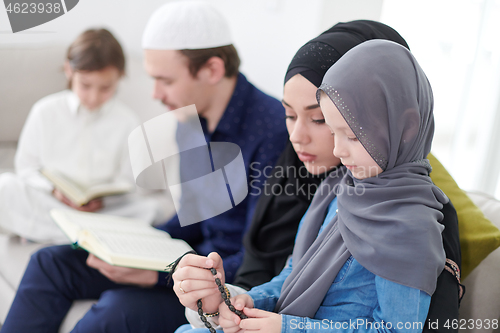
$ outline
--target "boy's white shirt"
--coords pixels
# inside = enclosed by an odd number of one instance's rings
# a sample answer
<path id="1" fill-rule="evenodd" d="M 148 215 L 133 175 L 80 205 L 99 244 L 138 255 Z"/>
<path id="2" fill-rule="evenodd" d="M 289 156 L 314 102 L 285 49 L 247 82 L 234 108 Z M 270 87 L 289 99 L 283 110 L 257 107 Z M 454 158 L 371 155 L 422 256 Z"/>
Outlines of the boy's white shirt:
<path id="1" fill-rule="evenodd" d="M 77 96 L 70 89 L 47 96 L 37 102 L 32 108 L 24 126 L 19 141 L 15 161 L 16 173 L 30 186 L 50 192 L 53 188 L 52 184 L 39 172 L 40 168 L 44 167 L 58 171 L 84 186 L 89 186 L 101 183 L 116 181 L 122 181 L 133 182 L 127 144 L 128 134 L 139 125 L 139 120 L 133 111 L 115 98 L 111 99 L 101 106 L 100 110 L 88 111 L 82 106 Z"/>
<path id="2" fill-rule="evenodd" d="M 205 326 L 197 312 L 186 307 L 185 312 L 186 318 L 193 328 L 205 328 Z M 237 295 L 243 294 L 248 291 L 243 288 L 226 283 L 225 285 L 228 289 L 232 298 Z M 212 325 L 215 329 L 222 329 L 218 323 L 218 317 L 207 318 Z"/>

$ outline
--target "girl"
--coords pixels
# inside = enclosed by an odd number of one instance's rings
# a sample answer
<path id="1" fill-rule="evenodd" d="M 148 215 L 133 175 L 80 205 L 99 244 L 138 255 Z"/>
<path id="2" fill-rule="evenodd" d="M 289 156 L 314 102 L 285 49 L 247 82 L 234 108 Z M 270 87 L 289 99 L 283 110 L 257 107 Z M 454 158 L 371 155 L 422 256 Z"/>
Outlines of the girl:
<path id="1" fill-rule="evenodd" d="M 418 332 L 422 331 L 438 276 L 444 268 L 446 259 L 441 237 L 443 214 L 439 211 L 449 200 L 432 182 L 428 176 L 431 169 L 426 157 L 429 153 L 434 129 L 432 91 L 425 75 L 409 51 L 393 42 L 377 40 L 365 42 L 345 54 L 326 74 L 318 91 L 318 101 L 335 141 L 334 153 L 349 170 L 340 181 L 327 179 L 318 190 L 298 234 L 291 263 L 273 280 L 233 299 L 236 308 L 244 308 L 244 312 L 250 319 L 241 320 L 222 305 L 220 309 L 220 324 L 226 333 L 234 332 L 241 329 L 276 332 L 297 328 L 313 331 L 324 329 L 348 331 L 393 331 Z"/>
<path id="2" fill-rule="evenodd" d="M 0 227 L 30 240 L 44 242 L 67 242 L 67 238 L 51 219 L 49 213 L 51 208 L 71 208 L 84 211 L 139 217 L 151 222 L 156 214 L 155 204 L 147 201 L 131 201 L 129 196 L 110 197 L 105 199 L 96 199 L 81 207 L 74 204 L 53 186 L 39 171 L 44 168 L 56 171 L 84 187 L 111 182 L 126 182 L 132 184 L 132 180 L 127 144 L 128 135 L 139 123 L 137 116 L 129 108 L 114 97 L 120 80 L 125 71 L 125 58 L 120 44 L 107 29 L 86 30 L 72 43 L 68 50 L 64 67 L 69 89 L 43 98 L 34 105 L 28 117 L 20 137 L 15 159 L 16 175 L 6 173 L 0 177 Z"/>
<path id="3" fill-rule="evenodd" d="M 397 32 L 382 23 L 370 21 L 353 21 L 346 23 L 340 23 L 307 43 L 297 53 L 289 66 L 285 79 L 283 102 L 286 110 L 288 127 L 291 142 L 282 155 L 258 202 L 251 227 L 245 238 L 245 258 L 233 283 L 247 289 L 269 281 L 279 273 L 292 249 L 298 223 L 309 205 L 313 192 L 307 192 L 308 188 L 315 188 L 324 177 L 323 170 L 330 170 L 330 177 L 342 176 L 341 169 L 334 169 L 340 161 L 332 154 L 333 142 L 319 109 L 310 107 L 316 105 L 315 94 L 327 69 L 351 48 L 366 40 L 377 38 L 393 40 L 407 47 L 406 43 Z M 205 269 L 195 271 L 194 267 L 212 267 L 212 260 L 206 265 L 206 257 L 186 256 L 180 263 L 174 278 L 178 287 L 182 287 L 185 292 L 178 292 L 179 288 L 174 288 L 182 303 L 190 308 L 195 309 L 197 299 L 213 293 L 216 305 L 221 301 L 220 294 L 213 282 L 213 276 Z M 428 319 L 432 322 L 440 322 L 439 329 L 443 328 L 446 319 L 458 318 L 458 283 L 450 273 L 444 271 L 439 279 L 439 287 L 432 303 L 434 310 L 429 313 Z M 456 213 L 452 205 L 448 202 L 442 210 L 446 218 L 442 222 L 446 227 L 443 237 L 448 255 L 456 262 L 460 262 Z M 204 327 L 196 312 L 187 309 L 188 320 L 196 327 Z M 279 195 L 265 192 L 266 187 L 271 188 L 277 184 L 288 191 Z M 214 312 L 217 308 L 210 308 L 210 297 L 204 297 L 202 306 L 206 312 Z M 210 256 L 223 278 L 222 264 L 216 254 Z M 243 289 L 226 284 L 232 295 L 243 292 Z M 303 162 L 299 160 L 295 151 L 308 153 L 316 157 L 302 156 Z M 299 171 L 287 173 L 283 171 L 291 168 Z M 209 319 L 216 327 L 217 317 Z M 202 285 L 206 285 L 207 290 L 200 290 Z M 305 167 L 309 173 L 300 172 Z M 301 187 L 306 189 L 305 194 L 300 191 Z M 328 156 L 335 158 L 328 162 Z M 426 325 L 425 332 L 430 329 Z M 206 281 L 200 282 L 205 277 Z"/>

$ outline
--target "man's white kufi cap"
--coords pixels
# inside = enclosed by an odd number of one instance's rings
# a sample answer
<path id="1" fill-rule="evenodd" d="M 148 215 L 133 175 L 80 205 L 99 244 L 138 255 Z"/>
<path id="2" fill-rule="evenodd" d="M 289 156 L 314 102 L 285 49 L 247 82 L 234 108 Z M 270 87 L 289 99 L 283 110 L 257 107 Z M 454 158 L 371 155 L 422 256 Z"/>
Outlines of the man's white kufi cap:
<path id="1" fill-rule="evenodd" d="M 203 49 L 224 46 L 232 44 L 232 41 L 228 25 L 225 19 L 214 7 L 203 1 L 180 1 L 167 3 L 156 10 L 152 15 L 147 24 L 143 34 L 142 43 L 143 49 L 167 50 L 198 49 Z"/>

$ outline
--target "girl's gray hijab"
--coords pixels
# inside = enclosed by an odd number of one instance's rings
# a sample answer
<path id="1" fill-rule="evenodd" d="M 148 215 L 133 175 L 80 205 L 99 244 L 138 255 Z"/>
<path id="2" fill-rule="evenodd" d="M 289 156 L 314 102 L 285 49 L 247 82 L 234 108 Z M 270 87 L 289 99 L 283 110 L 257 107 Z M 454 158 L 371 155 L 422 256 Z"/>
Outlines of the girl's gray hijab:
<path id="1" fill-rule="evenodd" d="M 332 100 L 361 143 L 384 171 L 377 176 L 361 180 L 354 178 L 349 170 L 340 182 L 328 177 L 317 191 L 306 217 L 305 223 L 299 232 L 293 253 L 293 270 L 285 281 L 276 308 L 279 313 L 313 318 L 340 269 L 351 255 L 364 267 L 376 275 L 397 283 L 422 290 L 432 296 L 435 289 L 437 278 L 446 264 L 441 234 L 443 227 L 439 222 L 444 217 L 439 210 L 448 199 L 441 190 L 434 185 L 429 176 L 431 169 L 429 162 L 425 159 L 430 150 L 434 130 L 432 89 L 424 73 L 411 53 L 399 44 L 383 40 L 373 40 L 362 43 L 349 51 L 328 70 L 318 91 L 318 102 L 322 90 Z M 318 232 L 324 220 L 328 206 L 336 194 L 338 199 L 338 214 L 318 237 Z"/>

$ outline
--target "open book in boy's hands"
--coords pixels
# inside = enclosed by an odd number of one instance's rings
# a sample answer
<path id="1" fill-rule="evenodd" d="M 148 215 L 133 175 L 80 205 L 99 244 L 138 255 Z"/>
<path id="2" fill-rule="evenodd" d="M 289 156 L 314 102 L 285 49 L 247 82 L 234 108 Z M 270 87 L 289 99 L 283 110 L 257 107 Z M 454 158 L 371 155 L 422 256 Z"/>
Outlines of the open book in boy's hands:
<path id="1" fill-rule="evenodd" d="M 60 173 L 59 172 L 47 169 L 42 169 L 41 173 L 54 184 L 54 186 L 66 196 L 70 200 L 77 205 L 84 205 L 93 199 L 106 196 L 126 193 L 132 191 L 132 185 L 125 182 L 117 182 L 97 185 L 85 188 L 77 184 Z"/>
<path id="2" fill-rule="evenodd" d="M 51 209 L 50 214 L 56 223 L 70 239 L 72 243 L 86 250 L 102 260 L 112 265 L 150 270 L 165 271 L 168 265 L 184 254 L 192 249 L 185 241 L 171 238 L 169 234 L 153 227 L 141 220 L 114 216 L 63 209 Z"/>

